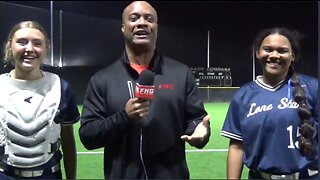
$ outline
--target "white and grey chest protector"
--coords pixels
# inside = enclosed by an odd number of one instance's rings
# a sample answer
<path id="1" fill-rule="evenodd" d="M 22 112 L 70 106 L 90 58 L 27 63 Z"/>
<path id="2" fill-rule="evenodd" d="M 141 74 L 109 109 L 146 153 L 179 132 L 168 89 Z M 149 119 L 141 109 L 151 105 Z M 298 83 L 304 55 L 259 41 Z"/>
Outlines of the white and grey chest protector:
<path id="1" fill-rule="evenodd" d="M 60 103 L 61 89 L 60 79 L 57 75 L 47 72 L 43 72 L 42 78 L 34 81 L 27 81 L 14 79 L 5 74 L 0 75 L 0 82 L 1 86 L 0 93 L 0 146 L 4 146 L 4 154 L 0 156 L 1 161 L 2 161 L 9 165 L 22 168 L 26 168 L 35 167 L 46 163 L 53 155 L 52 144 L 56 144 L 60 136 L 61 126 L 53 121 L 58 109 Z"/>

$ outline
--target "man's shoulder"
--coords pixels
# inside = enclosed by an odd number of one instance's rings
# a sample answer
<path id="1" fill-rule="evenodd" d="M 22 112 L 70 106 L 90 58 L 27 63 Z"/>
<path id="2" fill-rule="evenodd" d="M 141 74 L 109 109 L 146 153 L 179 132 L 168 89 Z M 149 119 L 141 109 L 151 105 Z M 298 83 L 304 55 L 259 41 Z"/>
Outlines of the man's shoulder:
<path id="1" fill-rule="evenodd" d="M 185 68 L 188 68 L 188 66 L 180 61 L 177 60 L 167 56 L 163 55 L 162 56 L 163 64 L 170 66 Z"/>

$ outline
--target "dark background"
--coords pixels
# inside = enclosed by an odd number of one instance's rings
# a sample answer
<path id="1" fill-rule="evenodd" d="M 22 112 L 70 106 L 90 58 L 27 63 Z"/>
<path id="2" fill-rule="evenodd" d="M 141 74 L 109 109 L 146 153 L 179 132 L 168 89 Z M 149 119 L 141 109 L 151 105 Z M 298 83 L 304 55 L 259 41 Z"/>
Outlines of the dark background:
<path id="1" fill-rule="evenodd" d="M 257 33 L 262 29 L 277 26 L 283 26 L 297 30 L 306 36 L 301 44 L 302 50 L 302 59 L 296 66 L 296 70 L 312 76 L 318 76 L 318 62 L 317 58 L 318 40 L 318 6 L 317 1 L 297 2 L 284 1 L 280 2 L 234 2 L 230 1 L 218 2 L 201 1 L 194 2 L 190 1 L 186 2 L 150 1 L 158 12 L 159 26 L 159 31 L 157 48 L 162 53 L 192 67 L 216 67 L 231 68 L 232 86 L 240 86 L 253 79 L 253 69 L 251 45 Z M 120 29 L 122 12 L 129 1 L 53 1 L 53 37 L 48 36 L 53 39 L 53 58 L 47 60 L 47 64 L 55 66 L 47 68 L 70 82 L 77 96 L 77 101 L 81 102 L 88 81 L 92 74 L 115 61 L 122 54 L 124 45 Z M 50 14 L 50 1 L 1 1 L 0 6 L 0 24 L 1 32 L 0 36 L 1 48 L 11 27 L 22 20 L 38 20 L 45 28 L 50 36 Z M 208 32 L 210 34 L 209 65 L 207 58 Z M 2 72 L 8 71 L 8 68 L 1 68 Z M 61 59 L 62 67 L 58 67 Z M 259 74 L 259 66 L 256 73 Z"/>

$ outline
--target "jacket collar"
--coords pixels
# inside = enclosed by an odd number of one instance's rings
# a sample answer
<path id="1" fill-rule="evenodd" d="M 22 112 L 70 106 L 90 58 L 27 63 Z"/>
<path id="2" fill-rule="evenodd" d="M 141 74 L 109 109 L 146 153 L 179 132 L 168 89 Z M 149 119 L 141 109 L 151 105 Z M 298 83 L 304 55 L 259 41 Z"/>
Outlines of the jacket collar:
<path id="1" fill-rule="evenodd" d="M 162 56 L 159 55 L 157 49 L 156 51 L 155 49 L 154 54 L 150 63 L 151 69 L 151 71 L 155 73 L 156 74 L 160 74 L 161 70 L 161 66 Z M 125 50 L 121 58 L 121 61 L 126 67 L 130 72 L 135 72 L 137 75 L 137 73 L 130 65 L 130 63 L 126 52 Z"/>

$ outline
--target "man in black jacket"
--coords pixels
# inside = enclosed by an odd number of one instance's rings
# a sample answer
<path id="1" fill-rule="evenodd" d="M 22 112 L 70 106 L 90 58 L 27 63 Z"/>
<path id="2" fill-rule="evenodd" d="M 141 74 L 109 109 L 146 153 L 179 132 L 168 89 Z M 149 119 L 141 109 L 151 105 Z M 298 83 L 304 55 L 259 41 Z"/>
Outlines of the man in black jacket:
<path id="1" fill-rule="evenodd" d="M 122 19 L 123 24 L 121 29 L 125 40 L 125 51 L 122 57 L 112 65 L 96 73 L 90 80 L 84 101 L 79 133 L 82 142 L 88 150 L 104 147 L 104 174 L 106 179 L 189 179 L 189 172 L 186 161 L 185 148 L 185 141 L 198 148 L 203 148 L 209 140 L 210 132 L 209 117 L 198 94 L 194 76 L 187 66 L 167 57 L 159 55 L 156 50 L 156 44 L 158 27 L 157 20 L 157 13 L 151 5 L 144 1 L 134 1 L 124 9 Z M 134 97 L 134 88 L 141 72 L 146 69 L 152 71 L 154 75 L 154 99 L 150 101 Z"/>

